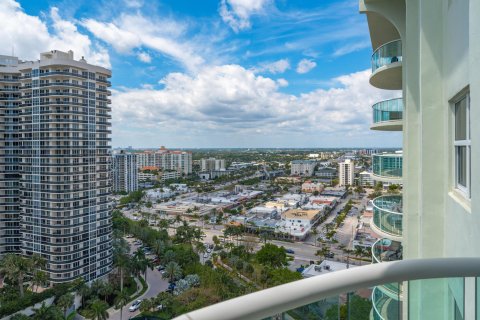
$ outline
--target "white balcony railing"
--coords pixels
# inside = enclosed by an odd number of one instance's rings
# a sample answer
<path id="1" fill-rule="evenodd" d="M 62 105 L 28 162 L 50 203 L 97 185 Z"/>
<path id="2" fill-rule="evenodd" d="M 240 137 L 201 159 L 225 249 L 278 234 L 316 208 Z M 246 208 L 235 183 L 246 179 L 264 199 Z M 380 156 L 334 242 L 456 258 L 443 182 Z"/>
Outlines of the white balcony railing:
<path id="1" fill-rule="evenodd" d="M 435 259 L 419 259 L 398 261 L 375 264 L 334 272 L 319 276 L 301 280 L 242 296 L 179 316 L 173 320 L 243 320 L 262 319 L 324 299 L 344 293 L 384 284 L 413 280 L 460 277 L 480 277 L 480 258 L 437 258 Z"/>

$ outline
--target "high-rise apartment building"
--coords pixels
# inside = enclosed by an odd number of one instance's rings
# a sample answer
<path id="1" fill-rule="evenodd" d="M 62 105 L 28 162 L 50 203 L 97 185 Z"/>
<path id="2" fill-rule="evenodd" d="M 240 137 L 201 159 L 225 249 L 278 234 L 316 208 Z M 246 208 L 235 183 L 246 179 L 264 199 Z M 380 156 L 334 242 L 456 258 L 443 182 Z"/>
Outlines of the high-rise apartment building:
<path id="1" fill-rule="evenodd" d="M 74 60 L 72 51 L 66 52 L 54 51 L 42 53 L 38 61 L 21 61 L 14 57 L 0 56 L 0 87 L 1 91 L 0 106 L 0 132 L 3 136 L 0 154 L 0 190 L 1 194 L 0 211 L 2 227 L 0 233 L 0 252 L 20 252 L 26 255 L 39 254 L 47 260 L 47 269 L 51 282 L 65 282 L 81 277 L 89 281 L 107 274 L 112 266 L 110 203 L 108 197 L 111 191 L 110 158 L 110 102 L 108 98 L 111 72 L 104 68 L 88 64 L 84 59 Z"/>
<path id="2" fill-rule="evenodd" d="M 223 159 L 209 158 L 202 158 L 200 162 L 201 162 L 201 171 L 218 171 L 225 170 L 225 160 Z"/>
<path id="3" fill-rule="evenodd" d="M 136 153 L 137 157 L 137 166 L 139 170 L 145 167 L 155 167 L 159 169 L 164 171 L 171 170 L 175 171 L 181 174 L 187 175 L 192 173 L 192 153 L 188 151 L 169 150 L 162 146 L 159 150 L 153 151 L 147 151 Z"/>
<path id="4" fill-rule="evenodd" d="M 113 156 L 113 192 L 130 192 L 138 190 L 138 175 L 137 160 L 136 162 L 137 155 L 132 153 L 127 153 L 123 151 L 119 153 L 115 153 Z"/>
<path id="5" fill-rule="evenodd" d="M 373 106 L 375 128 L 385 130 L 397 130 L 403 128 L 403 220 L 402 234 L 403 254 L 404 259 L 429 258 L 480 257 L 480 247 L 474 244 L 480 240 L 480 216 L 478 212 L 480 205 L 480 127 L 474 125 L 480 121 L 480 19 L 480 2 L 471 0 L 427 1 L 410 1 L 400 0 L 384 1 L 360 0 L 360 10 L 366 14 L 373 48 L 371 84 L 377 88 L 393 90 L 402 90 L 403 98 L 380 102 Z M 401 316 L 405 319 L 476 319 L 480 313 L 479 282 L 474 278 L 451 278 L 423 281 L 409 282 L 407 290 L 403 290 L 403 311 Z M 395 172 L 395 165 L 391 168 L 386 173 Z M 387 216 L 381 216 L 382 221 L 388 222 Z M 383 319 L 394 318 L 386 314 Z"/>
<path id="6" fill-rule="evenodd" d="M 347 159 L 342 162 L 338 163 L 339 167 L 339 186 L 353 186 L 354 184 L 355 172 L 354 173 L 355 165 L 354 161 L 350 159 Z"/>
<path id="7" fill-rule="evenodd" d="M 0 254 L 12 252 L 19 252 L 21 244 L 20 221 L 20 183 L 19 160 L 20 149 L 19 148 L 19 106 L 21 102 L 20 97 L 20 73 L 18 69 L 18 57 L 0 56 Z"/>

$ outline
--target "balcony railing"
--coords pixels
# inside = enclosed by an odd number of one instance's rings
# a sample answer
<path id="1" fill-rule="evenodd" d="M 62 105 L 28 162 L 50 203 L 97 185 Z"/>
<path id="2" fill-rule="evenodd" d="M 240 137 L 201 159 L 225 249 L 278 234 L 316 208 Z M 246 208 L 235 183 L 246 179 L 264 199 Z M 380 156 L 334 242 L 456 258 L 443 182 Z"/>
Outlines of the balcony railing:
<path id="1" fill-rule="evenodd" d="M 379 124 L 402 120 L 403 118 L 403 98 L 397 98 L 383 101 L 377 103 L 372 106 L 373 112 L 373 124 Z"/>
<path id="2" fill-rule="evenodd" d="M 400 242 L 392 240 L 385 238 L 383 238 L 376 241 L 371 248 L 372 252 L 373 262 L 377 263 L 401 260 L 403 255 L 403 250 L 402 245 Z"/>
<path id="3" fill-rule="evenodd" d="M 378 197 L 373 200 L 373 217 L 374 231 L 379 230 L 388 236 L 397 237 L 401 237 L 403 230 L 402 222 L 403 218 L 402 205 L 402 195 L 387 195 Z"/>
<path id="4" fill-rule="evenodd" d="M 373 175 L 380 179 L 393 180 L 397 180 L 402 178 L 402 174 L 403 158 L 401 153 L 396 154 L 383 153 L 385 154 L 376 154 L 372 156 L 372 161 Z"/>
<path id="5" fill-rule="evenodd" d="M 397 283 L 407 281 L 425 279 L 468 277 L 480 277 L 480 258 L 437 258 L 435 259 L 420 259 L 389 262 L 368 265 L 330 273 L 323 275 L 301 280 L 264 290 L 236 298 L 179 316 L 175 320 L 242 320 L 263 319 L 273 317 L 281 319 L 283 313 L 315 303 L 328 303 L 326 299 L 345 293 L 353 292 L 365 288 L 369 288 L 387 283 Z M 417 318 L 411 317 L 412 320 Z"/>
<path id="6" fill-rule="evenodd" d="M 401 303 L 400 299 L 395 299 L 388 295 L 383 292 L 379 287 L 375 287 L 372 293 L 372 310 L 373 320 L 388 320 L 401 319 Z"/>
<path id="7" fill-rule="evenodd" d="M 401 40 L 394 40 L 383 45 L 378 48 L 372 55 L 372 73 L 376 71 L 377 69 L 390 64 L 400 62 L 402 61 L 402 44 Z"/>

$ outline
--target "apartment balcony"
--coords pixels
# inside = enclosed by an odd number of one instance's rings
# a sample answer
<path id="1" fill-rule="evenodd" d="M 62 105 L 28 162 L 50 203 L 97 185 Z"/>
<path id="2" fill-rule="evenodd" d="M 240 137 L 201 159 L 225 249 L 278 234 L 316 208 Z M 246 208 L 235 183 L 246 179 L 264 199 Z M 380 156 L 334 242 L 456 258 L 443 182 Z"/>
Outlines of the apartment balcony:
<path id="1" fill-rule="evenodd" d="M 403 218 L 402 205 L 402 195 L 387 195 L 378 197 L 373 200 L 373 209 L 372 230 L 379 235 L 385 238 L 399 242 L 402 238 L 403 227 L 402 222 Z"/>
<path id="2" fill-rule="evenodd" d="M 401 40 L 393 40 L 382 45 L 376 49 L 372 55 L 371 61 L 372 63 L 372 74 L 370 77 L 370 84 L 381 89 L 398 90 L 402 89 L 402 44 Z"/>
<path id="3" fill-rule="evenodd" d="M 403 158 L 402 153 L 384 153 L 372 155 L 372 165 L 373 173 L 372 178 L 377 181 L 387 182 L 400 184 L 402 181 L 402 174 Z"/>
<path id="4" fill-rule="evenodd" d="M 401 131 L 403 126 L 403 98 L 397 98 L 378 102 L 372 106 L 373 112 L 373 123 L 370 130 L 393 131 Z"/>
<path id="5" fill-rule="evenodd" d="M 346 307 L 348 315 L 354 308 L 353 300 L 354 295 L 368 288 L 376 287 L 370 296 L 372 305 L 371 318 L 390 320 L 404 319 L 415 320 L 425 319 L 424 314 L 432 313 L 430 309 L 426 308 L 417 313 L 401 314 L 400 300 L 392 298 L 376 288 L 387 283 L 402 283 L 408 281 L 409 287 L 420 287 L 425 281 L 441 281 L 445 282 L 452 279 L 471 280 L 480 275 L 480 258 L 474 258 L 444 258 L 404 260 L 373 264 L 330 273 L 297 281 L 252 293 L 216 304 L 178 316 L 173 320 L 235 320 L 272 319 L 325 319 L 325 309 L 335 311 L 340 309 L 340 305 Z M 409 294 L 409 306 L 425 303 L 424 299 L 432 299 L 432 295 L 417 295 Z M 448 287 L 444 286 L 445 294 L 448 294 Z M 463 290 L 463 301 L 466 295 Z"/>
<path id="6" fill-rule="evenodd" d="M 401 304 L 401 300 L 393 298 L 380 290 L 381 286 L 374 287 L 372 294 L 372 310 L 371 319 L 376 320 L 402 319 L 401 314 L 402 309 Z"/>

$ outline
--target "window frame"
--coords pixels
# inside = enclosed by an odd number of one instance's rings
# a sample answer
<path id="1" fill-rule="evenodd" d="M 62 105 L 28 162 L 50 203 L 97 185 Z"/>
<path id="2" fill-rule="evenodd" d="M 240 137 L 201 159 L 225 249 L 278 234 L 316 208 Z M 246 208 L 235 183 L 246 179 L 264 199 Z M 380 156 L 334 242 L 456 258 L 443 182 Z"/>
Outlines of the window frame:
<path id="1" fill-rule="evenodd" d="M 470 110 L 470 91 L 466 91 L 461 93 L 452 101 L 453 121 L 453 128 L 452 132 L 453 142 L 453 168 L 454 188 L 463 194 L 467 199 L 471 199 L 471 133 Z M 465 99 L 466 104 L 465 139 L 461 140 L 456 140 L 456 112 L 457 104 Z M 465 147 L 465 168 L 466 173 L 465 180 L 465 186 L 459 183 L 459 176 L 458 153 L 459 147 Z"/>

